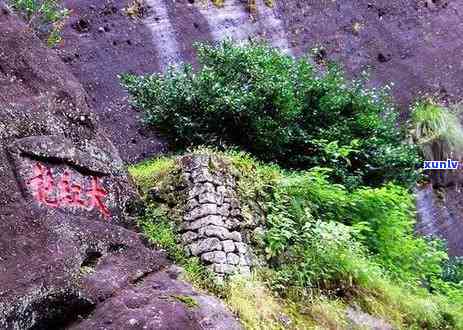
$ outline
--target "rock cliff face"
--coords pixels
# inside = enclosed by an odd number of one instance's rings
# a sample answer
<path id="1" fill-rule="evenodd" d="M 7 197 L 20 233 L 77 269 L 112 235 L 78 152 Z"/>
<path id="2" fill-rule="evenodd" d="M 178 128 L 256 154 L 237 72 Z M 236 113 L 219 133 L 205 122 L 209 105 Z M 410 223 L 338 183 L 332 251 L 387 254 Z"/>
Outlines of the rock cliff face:
<path id="1" fill-rule="evenodd" d="M 216 8 L 210 1 L 190 0 L 147 0 L 139 18 L 129 18 L 124 10 L 132 5 L 132 0 L 96 2 L 92 0 L 64 0 L 65 4 L 73 11 L 64 32 L 64 42 L 59 48 L 60 55 L 84 86 L 90 97 L 90 102 L 112 141 L 121 152 L 124 160 L 133 162 L 157 153 L 164 147 L 154 131 L 141 124 L 142 115 L 127 105 L 127 96 L 116 80 L 118 74 L 128 72 L 143 74 L 162 71 L 169 65 L 185 61 L 195 63 L 193 42 L 232 38 L 243 41 L 252 38 L 264 39 L 296 56 L 302 56 L 314 48 L 318 48 L 316 60 L 334 59 L 342 64 L 350 76 L 358 78 L 364 70 L 370 73 L 369 85 L 376 87 L 392 84 L 392 94 L 406 118 L 408 104 L 420 94 L 430 93 L 445 101 L 459 101 L 463 92 L 463 67 L 461 59 L 463 44 L 460 37 L 463 32 L 463 2 L 448 0 L 370 0 L 348 1 L 342 0 L 326 1 L 274 0 L 273 8 L 267 7 L 262 0 L 256 0 L 256 11 L 251 14 L 245 0 L 225 0 L 224 8 Z M 447 231 L 440 230 L 441 226 L 424 226 L 419 227 L 420 232 L 448 237 Z M 461 213 L 454 207 L 450 206 L 454 218 L 461 219 Z M 445 213 L 436 210 L 435 214 L 445 225 Z M 460 198 L 455 194 L 452 206 L 461 204 Z M 462 248 L 452 245 L 454 253 L 463 254 Z M 434 205 L 441 203 L 434 198 Z"/>
<path id="2" fill-rule="evenodd" d="M 431 184 L 427 184 L 417 188 L 417 196 L 418 222 L 416 228 L 417 232 L 424 235 L 433 235 L 447 239 L 450 255 L 463 256 L 463 242 L 462 238 L 463 226 L 463 208 L 461 196 L 462 192 L 462 187 L 461 183 L 457 183 L 444 188 L 436 188 Z"/>
<path id="3" fill-rule="evenodd" d="M 177 279 L 178 272 L 168 264 L 162 253 L 146 248 L 137 233 L 131 230 L 137 197 L 117 151 L 102 131 L 88 104 L 87 93 L 61 60 L 41 43 L 19 19 L 14 16 L 0 3 L 0 296 L 0 329 L 133 329 L 240 329 L 239 323 L 217 300 L 195 292 L 190 286 Z M 175 297 L 180 295 L 192 296 L 198 304 L 197 309 L 187 306 Z"/>
<path id="4" fill-rule="evenodd" d="M 117 73 L 132 72 L 142 74 L 164 70 L 169 63 L 174 64 L 182 61 L 195 62 L 193 43 L 200 41 L 208 41 L 230 38 L 245 40 L 252 38 L 264 39 L 296 56 L 302 56 L 315 47 L 319 49 L 317 56 L 319 60 L 334 59 L 340 62 L 351 76 L 357 77 L 365 70 L 370 72 L 370 85 L 377 86 L 393 83 L 392 92 L 405 114 L 408 105 L 419 93 L 434 93 L 444 100 L 458 99 L 462 95 L 463 69 L 460 58 L 463 46 L 460 36 L 463 32 L 463 2 L 447 0 L 408 0 L 346 1 L 342 0 L 326 1 L 274 0 L 274 8 L 267 7 L 262 0 L 256 0 L 256 12 L 251 15 L 245 0 L 225 0 L 224 8 L 216 8 L 210 1 L 192 0 L 146 0 L 141 18 L 131 19 L 124 12 L 134 2 L 127 0 L 116 1 L 64 0 L 65 4 L 73 11 L 64 32 L 64 42 L 59 49 L 61 56 L 84 86 L 90 96 L 90 101 L 117 148 L 122 151 L 123 160 L 134 161 L 158 152 L 163 147 L 156 135 L 138 122 L 142 115 L 127 106 L 125 93 L 117 83 Z"/>

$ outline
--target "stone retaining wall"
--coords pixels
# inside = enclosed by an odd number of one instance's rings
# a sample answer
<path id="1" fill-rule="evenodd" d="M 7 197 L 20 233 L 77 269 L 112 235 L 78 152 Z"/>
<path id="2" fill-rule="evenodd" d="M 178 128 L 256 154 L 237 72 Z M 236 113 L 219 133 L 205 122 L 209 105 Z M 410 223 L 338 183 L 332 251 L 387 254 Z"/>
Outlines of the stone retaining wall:
<path id="1" fill-rule="evenodd" d="M 186 202 L 184 215 L 180 230 L 181 235 L 187 254 L 199 257 L 213 271 L 218 274 L 220 278 L 228 274 L 238 273 L 246 275 L 250 274 L 252 263 L 252 254 L 246 240 L 246 236 L 243 232 L 245 224 L 237 191 L 236 181 L 230 170 L 230 165 L 224 160 L 214 155 L 188 155 L 179 159 L 183 178 L 187 185 L 186 190 Z"/>

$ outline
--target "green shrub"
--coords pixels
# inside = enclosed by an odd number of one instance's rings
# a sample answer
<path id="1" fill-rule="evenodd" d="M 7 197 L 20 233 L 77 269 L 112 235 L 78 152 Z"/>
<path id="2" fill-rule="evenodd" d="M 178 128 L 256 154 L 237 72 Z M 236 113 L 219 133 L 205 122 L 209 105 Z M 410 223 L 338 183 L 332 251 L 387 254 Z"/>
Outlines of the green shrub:
<path id="1" fill-rule="evenodd" d="M 294 173 L 283 178 L 275 190 L 274 197 L 269 203 L 268 222 L 270 226 L 268 246 L 275 255 L 280 255 L 285 247 L 294 247 L 295 239 L 305 241 L 306 233 L 311 231 L 312 226 L 322 220 L 326 223 L 338 223 L 336 229 L 341 231 L 332 238 L 339 241 L 348 234 L 342 234 L 341 224 L 347 225 L 356 242 L 360 242 L 367 250 L 368 254 L 373 256 L 373 260 L 387 270 L 390 276 L 417 285 L 441 275 L 443 271 L 442 266 L 448 256 L 441 242 L 415 236 L 413 231 L 415 219 L 414 199 L 406 189 L 392 184 L 379 188 L 363 188 L 350 192 L 340 185 L 329 184 L 325 170 L 317 169 L 301 174 Z M 356 246 L 346 241 L 345 245 Z M 325 242 L 327 246 L 332 243 Z"/>
<path id="2" fill-rule="evenodd" d="M 61 41 L 60 31 L 62 30 L 65 19 L 69 16 L 69 11 L 61 5 L 60 0 L 9 0 L 10 4 L 15 11 L 22 15 L 29 25 L 38 33 L 39 37 L 46 39 L 47 43 L 50 47 L 54 46 Z"/>
<path id="3" fill-rule="evenodd" d="M 397 180 L 403 183 L 413 183 L 416 178 L 415 167 L 418 161 L 417 152 L 413 147 L 403 143 L 404 135 L 397 128 L 395 114 L 383 91 L 366 90 L 360 82 L 348 82 L 336 65 L 329 65 L 324 75 L 315 71 L 308 58 L 297 60 L 264 44 L 235 45 L 226 41 L 215 46 L 197 45 L 200 70 L 196 74 L 188 64 L 178 69 L 171 69 L 163 75 L 142 76 L 124 75 L 121 80 L 133 98 L 134 104 L 145 111 L 146 121 L 161 130 L 175 146 L 183 148 L 194 145 L 237 146 L 245 149 L 265 161 L 275 161 L 289 168 L 306 168 L 316 166 L 333 167 L 333 178 L 349 186 L 363 184 L 378 185 L 386 181 Z"/>
<path id="4" fill-rule="evenodd" d="M 333 298 L 340 298 L 350 303 L 357 303 L 367 312 L 382 317 L 398 327 L 443 328 L 461 328 L 463 320 L 460 316 L 463 306 L 462 284 L 460 280 L 461 265 L 456 261 L 448 265 L 448 256 L 441 242 L 413 236 L 414 204 L 410 193 L 404 188 L 391 184 L 381 188 L 363 188 L 350 192 L 340 185 L 330 184 L 323 169 L 316 169 L 308 172 L 283 175 L 279 183 L 274 186 L 273 198 L 268 201 L 267 229 L 265 237 L 267 256 L 274 272 L 270 278 L 273 288 L 283 294 L 303 301 L 318 292 Z"/>

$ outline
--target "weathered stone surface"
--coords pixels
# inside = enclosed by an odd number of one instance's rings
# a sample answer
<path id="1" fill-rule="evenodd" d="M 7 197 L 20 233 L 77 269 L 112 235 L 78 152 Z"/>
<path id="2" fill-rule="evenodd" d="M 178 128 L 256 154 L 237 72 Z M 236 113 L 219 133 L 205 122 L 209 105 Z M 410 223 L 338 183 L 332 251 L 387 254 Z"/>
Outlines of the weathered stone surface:
<path id="1" fill-rule="evenodd" d="M 207 216 L 216 215 L 218 214 L 217 208 L 217 204 L 201 204 L 200 206 L 192 210 L 185 218 L 185 220 L 189 221 L 193 221 Z"/>
<path id="2" fill-rule="evenodd" d="M 206 262 L 215 263 L 225 263 L 227 260 L 225 252 L 221 251 L 218 251 L 214 252 L 208 252 L 201 255 L 201 259 Z"/>
<path id="3" fill-rule="evenodd" d="M 219 207 L 218 208 L 218 214 L 225 218 L 226 218 L 230 215 L 229 206 L 228 204 L 224 204 Z"/>
<path id="4" fill-rule="evenodd" d="M 231 232 L 231 239 L 237 242 L 242 242 L 242 237 L 241 233 L 234 231 L 236 232 Z"/>
<path id="5" fill-rule="evenodd" d="M 206 252 L 208 252 L 222 249 L 222 245 L 220 240 L 217 238 L 207 238 L 209 239 L 202 240 L 196 243 L 194 243 L 190 245 L 190 250 L 192 255 L 197 256 Z"/>
<path id="6" fill-rule="evenodd" d="M 199 197 L 199 203 L 202 204 L 210 203 L 215 204 L 219 204 L 219 199 L 217 195 L 213 193 L 209 192 L 204 192 L 206 193 L 202 193 Z"/>
<path id="7" fill-rule="evenodd" d="M 189 199 L 186 206 L 188 211 L 191 211 L 196 208 L 200 205 L 197 199 Z"/>
<path id="8" fill-rule="evenodd" d="M 235 244 L 232 240 L 222 241 L 223 249 L 226 252 L 231 252 L 235 251 Z"/>
<path id="9" fill-rule="evenodd" d="M 240 257 L 237 255 L 233 253 L 227 253 L 227 263 L 231 264 L 232 265 L 238 265 L 240 262 Z"/>
<path id="10" fill-rule="evenodd" d="M 123 329 L 146 329 L 153 330 L 162 329 L 166 330 L 175 329 L 195 330 L 206 329 L 214 330 L 221 329 L 237 330 L 242 328 L 231 313 L 229 313 L 223 304 L 215 298 L 195 292 L 190 285 L 172 278 L 170 272 L 158 272 L 147 276 L 144 280 L 142 286 L 131 285 L 118 292 L 117 296 L 112 296 L 97 306 L 91 315 L 86 319 L 68 328 L 75 330 L 104 329 L 118 330 Z M 197 307 L 191 307 L 184 304 L 178 297 L 189 297 L 197 303 Z"/>
<path id="11" fill-rule="evenodd" d="M 251 262 L 250 258 L 246 255 L 242 255 L 244 254 L 240 255 L 239 260 L 239 264 L 243 266 L 248 266 L 252 263 Z"/>
<path id="12" fill-rule="evenodd" d="M 234 230 L 240 227 L 241 222 L 238 219 L 234 218 L 227 218 L 225 221 L 225 225 L 228 229 L 233 230 Z"/>
<path id="13" fill-rule="evenodd" d="M 347 310 L 346 315 L 353 328 L 363 328 L 379 330 L 391 330 L 394 328 L 385 321 L 363 312 L 349 307 Z"/>
<path id="14" fill-rule="evenodd" d="M 190 190 L 188 195 L 190 199 L 193 198 L 198 198 L 201 194 L 206 193 L 213 193 L 215 192 L 215 188 L 213 184 L 208 182 L 203 183 L 205 184 L 199 185 L 193 185 L 192 189 Z"/>
<path id="15" fill-rule="evenodd" d="M 186 244 L 190 243 L 195 240 L 198 236 L 198 234 L 190 231 L 191 232 L 187 232 L 183 234 L 182 235 L 182 241 Z"/>
<path id="16" fill-rule="evenodd" d="M 209 226 L 207 225 L 221 226 L 225 226 L 225 224 L 221 218 L 220 216 L 214 215 L 210 215 L 212 216 L 207 216 L 198 220 L 189 223 L 185 223 L 184 228 L 187 230 L 197 230 L 202 227 Z"/>
<path id="17" fill-rule="evenodd" d="M 196 240 L 185 248 L 189 253 L 199 257 L 206 263 L 214 263 L 217 267 L 209 267 L 220 276 L 240 271 L 237 265 L 246 266 L 249 274 L 249 250 L 243 238 L 248 242 L 247 233 L 240 234 L 240 230 L 254 228 L 254 224 L 245 223 L 238 197 L 237 188 L 234 177 L 236 170 L 222 158 L 214 155 L 205 155 L 193 153 L 182 157 L 179 161 L 184 177 L 191 173 L 188 177 L 187 195 L 189 198 L 181 227 L 183 231 L 188 230 L 188 235 L 182 241 L 191 241 L 191 236 Z M 236 241 L 239 245 L 239 251 L 235 245 Z M 190 207 L 193 203 L 194 208 Z M 223 250 L 218 252 L 214 250 Z"/>
<path id="18" fill-rule="evenodd" d="M 214 267 L 215 272 L 219 273 L 228 274 L 232 274 L 237 272 L 238 270 L 235 266 L 228 264 L 215 264 Z"/>
<path id="19" fill-rule="evenodd" d="M 221 239 L 222 240 L 231 239 L 234 235 L 231 233 L 225 228 L 220 226 L 208 225 L 209 226 L 201 227 L 198 231 L 198 233 L 200 237 L 216 237 Z"/>
<path id="20" fill-rule="evenodd" d="M 243 254 L 247 253 L 247 245 L 241 242 L 236 242 L 235 244 L 237 249 L 240 254 Z"/>
<path id="21" fill-rule="evenodd" d="M 137 196 L 118 153 L 99 127 L 96 117 L 89 109 L 85 91 L 54 51 L 44 46 L 19 19 L 10 13 L 0 2 L 0 273 L 0 329 L 128 329 L 133 328 L 158 329 L 241 329 L 232 315 L 217 300 L 196 293 L 172 272 L 162 270 L 169 266 L 163 253 L 147 248 L 140 239 L 140 235 L 132 230 L 137 212 Z M 193 310 L 174 299 L 163 299 L 166 291 L 170 295 L 186 294 L 197 300 L 200 308 Z"/>

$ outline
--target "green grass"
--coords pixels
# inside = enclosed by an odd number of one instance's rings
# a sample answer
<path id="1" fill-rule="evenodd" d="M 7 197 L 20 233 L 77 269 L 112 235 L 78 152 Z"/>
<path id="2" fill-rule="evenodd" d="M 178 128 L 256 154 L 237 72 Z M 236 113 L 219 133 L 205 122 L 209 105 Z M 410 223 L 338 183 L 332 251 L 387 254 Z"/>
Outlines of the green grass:
<path id="1" fill-rule="evenodd" d="M 456 113 L 452 112 L 451 109 L 441 106 L 430 101 L 427 101 L 418 103 L 414 106 L 412 114 L 413 134 L 419 145 L 420 145 L 425 156 L 429 160 L 445 160 L 449 158 L 461 157 L 463 150 L 463 129 Z"/>
<path id="2" fill-rule="evenodd" d="M 191 152 L 213 154 L 227 158 L 237 179 L 239 193 L 243 208 L 251 213 L 258 200 L 267 215 L 265 236 L 257 238 L 255 250 L 267 258 L 268 267 L 260 270 L 250 279 L 233 278 L 224 286 L 211 286 L 214 276 L 196 259 L 186 258 L 176 236 L 174 221 L 169 216 L 169 207 L 164 204 L 150 206 L 146 215 L 140 222 L 142 230 L 153 243 L 166 250 L 170 257 L 185 268 L 186 279 L 220 296 L 239 317 L 247 329 L 307 329 L 316 328 L 347 329 L 346 308 L 352 306 L 383 320 L 398 329 L 463 329 L 463 297 L 461 285 L 461 267 L 443 268 L 448 256 L 441 246 L 413 235 L 414 212 L 413 197 L 406 189 L 390 184 L 380 188 L 365 188 L 349 191 L 339 184 L 334 184 L 327 180 L 326 169 L 315 169 L 303 172 L 283 170 L 276 165 L 261 163 L 248 154 L 236 150 L 223 152 L 206 148 L 197 148 Z M 155 183 L 164 187 L 176 184 L 166 184 L 177 170 L 173 159 L 159 158 L 132 168 L 137 183 L 145 190 Z M 283 320 L 288 317 L 292 325 L 288 327 Z"/>
<path id="3" fill-rule="evenodd" d="M 175 160 L 170 157 L 160 157 L 140 163 L 134 166 L 129 166 L 128 170 L 130 174 L 136 182 L 140 190 L 145 193 L 152 187 L 156 187 L 164 176 L 174 169 L 175 165 Z"/>
<path id="4" fill-rule="evenodd" d="M 197 308 L 199 305 L 197 301 L 191 297 L 190 296 L 176 295 L 171 296 L 184 304 L 189 308 L 194 309 L 192 308 Z"/>

